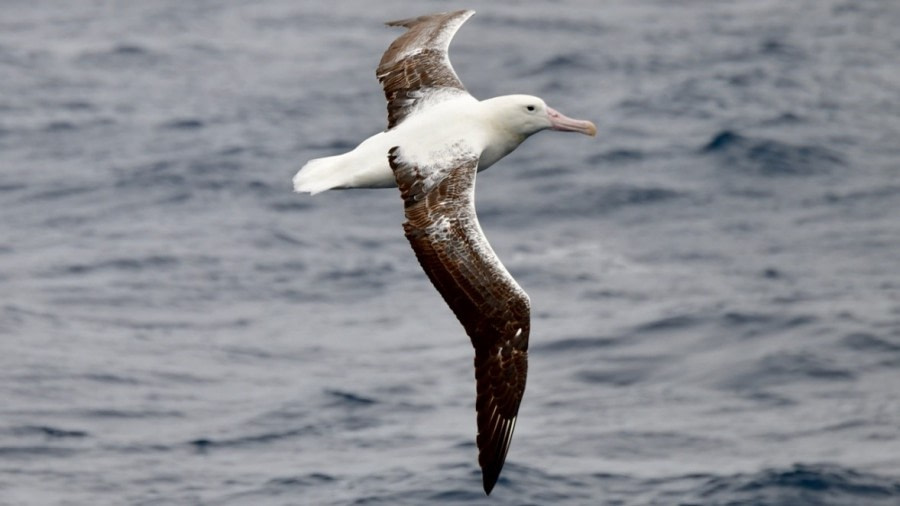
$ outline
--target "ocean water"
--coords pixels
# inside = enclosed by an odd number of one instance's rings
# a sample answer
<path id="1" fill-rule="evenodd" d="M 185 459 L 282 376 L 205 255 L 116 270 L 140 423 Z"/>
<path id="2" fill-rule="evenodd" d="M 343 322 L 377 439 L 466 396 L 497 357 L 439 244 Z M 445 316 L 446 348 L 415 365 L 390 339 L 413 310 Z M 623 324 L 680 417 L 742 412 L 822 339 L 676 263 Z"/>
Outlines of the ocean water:
<path id="1" fill-rule="evenodd" d="M 512 505 L 900 505 L 900 2 L 817 0 L 472 2 L 259 1 L 41 2 L 9 0 L 0 13 L 0 505 L 362 505 L 481 504 Z M 373 72 L 382 52 L 399 32 L 381 26 L 387 20 L 465 7 L 478 9 L 451 45 L 455 69 L 475 97 L 535 93 L 566 114 L 596 121 L 598 138 L 542 132 L 478 179 L 478 207 L 483 227 L 506 266 L 532 298 L 533 312 L 529 381 L 507 464 L 491 497 L 483 496 L 476 459 L 472 351 L 465 333 L 424 276 L 403 236 L 401 199 L 394 189 L 330 192 L 313 197 L 291 194 L 290 176 L 308 159 L 344 151 L 385 126 L 384 100 Z"/>

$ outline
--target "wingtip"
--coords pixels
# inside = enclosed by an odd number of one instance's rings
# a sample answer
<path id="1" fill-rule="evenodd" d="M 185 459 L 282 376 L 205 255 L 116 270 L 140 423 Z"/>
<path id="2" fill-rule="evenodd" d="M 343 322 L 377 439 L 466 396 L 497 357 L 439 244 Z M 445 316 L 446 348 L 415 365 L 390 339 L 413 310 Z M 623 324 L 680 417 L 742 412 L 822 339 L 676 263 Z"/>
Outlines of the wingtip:
<path id="1" fill-rule="evenodd" d="M 484 471 L 483 476 L 483 487 L 486 495 L 489 496 L 494 488 L 497 482 L 499 477 L 499 473 L 493 474 L 492 475 Z"/>
<path id="2" fill-rule="evenodd" d="M 444 12 L 410 18 L 401 19 L 384 22 L 385 26 L 392 27 L 402 27 L 409 28 L 415 24 L 433 17 L 450 15 L 452 17 L 464 15 L 465 17 L 464 21 L 476 13 L 476 11 L 471 9 L 464 9 L 462 10 Z"/>

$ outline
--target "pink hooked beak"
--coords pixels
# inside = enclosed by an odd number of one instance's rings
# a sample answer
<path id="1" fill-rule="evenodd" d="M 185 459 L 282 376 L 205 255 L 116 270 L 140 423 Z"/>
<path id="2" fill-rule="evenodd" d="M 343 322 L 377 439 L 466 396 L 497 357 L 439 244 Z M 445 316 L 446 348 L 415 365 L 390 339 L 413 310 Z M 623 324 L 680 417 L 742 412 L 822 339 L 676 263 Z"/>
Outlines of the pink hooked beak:
<path id="1" fill-rule="evenodd" d="M 576 132 L 591 136 L 595 136 L 597 132 L 596 126 L 592 122 L 585 120 L 579 120 L 568 117 L 548 106 L 547 113 L 551 123 L 551 129 L 559 131 Z"/>

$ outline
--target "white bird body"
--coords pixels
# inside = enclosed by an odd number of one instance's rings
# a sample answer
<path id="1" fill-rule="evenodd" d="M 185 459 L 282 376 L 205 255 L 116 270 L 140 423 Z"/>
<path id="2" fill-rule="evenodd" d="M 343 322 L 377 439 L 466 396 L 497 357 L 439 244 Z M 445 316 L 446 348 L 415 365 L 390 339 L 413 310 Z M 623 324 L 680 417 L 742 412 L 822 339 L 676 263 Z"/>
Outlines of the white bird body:
<path id="1" fill-rule="evenodd" d="M 523 95 L 512 95 L 481 101 L 468 94 L 462 94 L 429 106 L 425 113 L 413 114 L 392 129 L 377 133 L 363 141 L 352 151 L 339 155 L 309 160 L 293 178 L 294 191 L 314 194 L 325 190 L 341 188 L 378 188 L 395 187 L 397 183 L 386 154 L 393 146 L 402 146 L 407 159 L 434 162 L 449 141 L 462 141 L 479 155 L 478 171 L 486 169 L 511 152 L 533 132 L 523 131 L 523 124 L 504 121 L 506 109 L 513 103 L 526 102 L 545 107 L 540 99 Z M 548 127 L 538 121 L 535 126 Z"/>

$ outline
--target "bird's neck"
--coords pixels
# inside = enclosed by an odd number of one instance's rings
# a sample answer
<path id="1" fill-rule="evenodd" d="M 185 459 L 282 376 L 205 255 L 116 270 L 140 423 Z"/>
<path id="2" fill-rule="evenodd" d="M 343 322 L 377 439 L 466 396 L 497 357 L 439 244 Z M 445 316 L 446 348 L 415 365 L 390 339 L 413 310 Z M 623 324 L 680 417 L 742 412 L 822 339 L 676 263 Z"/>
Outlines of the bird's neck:
<path id="1" fill-rule="evenodd" d="M 481 155 L 479 163 L 479 170 L 483 170 L 494 164 L 517 148 L 524 140 L 524 136 L 510 136 L 496 135 L 492 141 L 488 143 Z"/>
<path id="2" fill-rule="evenodd" d="M 513 151 L 528 137 L 515 131 L 494 116 L 495 107 L 491 100 L 480 101 L 483 123 L 486 127 L 484 134 L 486 139 L 485 148 L 481 155 L 479 163 L 479 170 L 484 170 L 498 161 Z"/>

